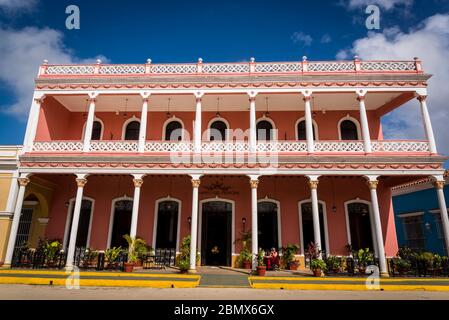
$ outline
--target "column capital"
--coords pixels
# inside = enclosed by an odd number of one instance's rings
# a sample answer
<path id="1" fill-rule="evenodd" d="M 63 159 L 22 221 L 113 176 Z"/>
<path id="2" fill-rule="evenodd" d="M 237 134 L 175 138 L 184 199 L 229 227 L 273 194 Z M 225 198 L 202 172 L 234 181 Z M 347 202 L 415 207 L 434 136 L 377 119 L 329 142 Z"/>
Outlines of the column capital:
<path id="1" fill-rule="evenodd" d="M 418 95 L 417 100 L 421 102 L 422 102 L 426 101 L 427 97 L 427 95 Z"/>
<path id="2" fill-rule="evenodd" d="M 367 90 L 363 89 L 357 89 L 356 92 L 357 96 L 357 100 L 360 101 L 364 101 L 365 99 L 365 97 L 368 92 Z"/>
<path id="3" fill-rule="evenodd" d="M 148 101 L 148 100 L 151 95 L 151 93 L 149 92 L 141 92 L 140 94 L 142 98 L 144 101 Z"/>
<path id="4" fill-rule="evenodd" d="M 251 101 L 255 101 L 256 97 L 258 94 L 258 92 L 256 91 L 248 91 L 247 93 L 249 97 L 250 102 Z"/>
<path id="5" fill-rule="evenodd" d="M 196 91 L 198 92 L 194 92 L 194 96 L 195 96 L 197 102 L 200 101 L 201 101 L 202 97 L 206 94 L 202 91 Z"/>
<path id="6" fill-rule="evenodd" d="M 447 183 L 443 180 L 437 180 L 432 182 L 433 185 L 437 190 L 444 189 L 445 183 Z"/>
<path id="7" fill-rule="evenodd" d="M 25 187 L 30 183 L 30 179 L 26 177 L 19 177 L 17 180 L 20 186 L 23 187 L 21 186 Z"/>
<path id="8" fill-rule="evenodd" d="M 139 188 L 142 187 L 143 183 L 144 182 L 142 178 L 136 178 L 134 179 L 133 180 L 134 186 L 135 188 Z"/>
<path id="9" fill-rule="evenodd" d="M 35 96 L 33 99 L 35 103 L 40 104 L 45 100 L 46 96 L 47 95 L 43 95 L 39 96 Z"/>
<path id="10" fill-rule="evenodd" d="M 251 179 L 250 182 L 251 189 L 256 189 L 258 188 L 259 180 L 257 179 L 255 180 Z"/>
<path id="11" fill-rule="evenodd" d="M 376 190 L 378 186 L 379 181 L 377 180 L 371 180 L 367 181 L 367 184 L 370 190 Z"/>
<path id="12" fill-rule="evenodd" d="M 89 100 L 95 102 L 95 100 L 99 95 L 99 93 L 97 92 L 90 92 L 88 93 L 89 99 Z"/>
<path id="13" fill-rule="evenodd" d="M 201 180 L 199 178 L 197 179 L 193 178 L 192 180 L 191 178 L 192 187 L 195 188 L 199 188 L 200 184 L 201 184 Z"/>
<path id="14" fill-rule="evenodd" d="M 303 95 L 303 99 L 308 99 L 307 100 L 308 102 L 312 96 L 312 93 L 314 93 L 310 90 L 302 90 L 299 92 Z M 307 101 L 305 100 L 303 100 L 305 101 Z"/>
<path id="15" fill-rule="evenodd" d="M 310 189 L 317 189 L 319 184 L 319 180 L 309 180 L 309 185 Z"/>
<path id="16" fill-rule="evenodd" d="M 82 188 L 84 188 L 87 183 L 87 179 L 85 178 L 78 178 L 76 179 L 77 187 Z"/>

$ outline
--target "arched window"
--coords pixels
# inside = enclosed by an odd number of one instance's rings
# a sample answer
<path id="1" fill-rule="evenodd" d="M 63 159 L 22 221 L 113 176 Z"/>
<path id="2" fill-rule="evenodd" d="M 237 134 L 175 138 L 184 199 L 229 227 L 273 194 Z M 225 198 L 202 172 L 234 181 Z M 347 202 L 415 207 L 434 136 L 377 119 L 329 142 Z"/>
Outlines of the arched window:
<path id="1" fill-rule="evenodd" d="M 307 140 L 306 133 L 306 124 L 305 120 L 301 120 L 303 121 L 298 122 L 297 127 L 297 136 L 298 140 Z M 312 124 L 313 135 L 313 139 L 316 140 L 316 132 L 315 123 Z"/>
<path id="2" fill-rule="evenodd" d="M 110 247 L 118 247 L 127 248 L 129 243 L 122 237 L 125 235 L 130 233 L 131 225 L 132 212 L 133 202 L 132 200 L 119 200 L 114 203 L 113 215 L 112 219 L 112 229 L 110 237 Z"/>
<path id="3" fill-rule="evenodd" d="M 179 202 L 172 200 L 165 200 L 159 202 L 157 206 L 157 225 L 155 242 L 154 247 L 160 249 L 176 249 L 177 245 L 177 239 L 179 215 Z"/>
<path id="4" fill-rule="evenodd" d="M 92 215 L 93 201 L 88 199 L 83 199 L 82 202 L 79 220 L 78 223 L 78 228 L 76 242 L 76 247 L 82 247 L 87 248 L 89 245 L 89 237 Z M 72 200 L 70 204 L 70 210 L 68 218 L 69 220 L 68 225 L 67 234 L 65 237 L 65 241 L 67 247 L 70 240 L 71 230 L 73 219 L 73 214 L 75 207 L 75 200 Z"/>
<path id="5" fill-rule="evenodd" d="M 340 128 L 341 140 L 359 140 L 358 133 L 357 125 L 352 120 L 346 119 L 348 120 L 343 120 L 340 124 Z"/>
<path id="6" fill-rule="evenodd" d="M 278 235 L 278 206 L 276 203 L 269 201 L 262 201 L 258 203 L 258 246 L 264 250 L 269 252 L 271 248 L 275 248 L 277 252 L 280 245 Z"/>
<path id="7" fill-rule="evenodd" d="M 272 140 L 273 138 L 273 126 L 269 121 L 265 120 L 262 120 L 258 122 L 256 126 L 257 134 L 257 140 L 268 141 Z"/>
<path id="8" fill-rule="evenodd" d="M 166 124 L 165 129 L 165 140 L 168 141 L 181 141 L 182 139 L 182 129 L 183 129 L 182 125 L 179 121 L 175 120 L 173 120 Z"/>
<path id="9" fill-rule="evenodd" d="M 217 141 L 215 140 L 221 141 L 225 141 L 226 139 L 226 135 L 227 125 L 224 121 L 218 120 L 216 120 L 210 124 L 210 141 Z"/>
<path id="10" fill-rule="evenodd" d="M 138 121 L 130 121 L 126 126 L 124 140 L 139 140 L 140 122 Z"/>
<path id="11" fill-rule="evenodd" d="M 102 123 L 99 121 L 94 121 L 93 124 L 91 139 L 91 140 L 95 141 L 96 140 L 101 140 L 102 127 Z"/>
<path id="12" fill-rule="evenodd" d="M 372 252 L 374 248 L 373 241 L 370 217 L 370 207 L 368 203 L 356 201 L 356 202 L 347 203 L 346 208 L 347 220 L 350 238 L 349 238 L 352 250 L 356 250 L 369 248 Z"/>

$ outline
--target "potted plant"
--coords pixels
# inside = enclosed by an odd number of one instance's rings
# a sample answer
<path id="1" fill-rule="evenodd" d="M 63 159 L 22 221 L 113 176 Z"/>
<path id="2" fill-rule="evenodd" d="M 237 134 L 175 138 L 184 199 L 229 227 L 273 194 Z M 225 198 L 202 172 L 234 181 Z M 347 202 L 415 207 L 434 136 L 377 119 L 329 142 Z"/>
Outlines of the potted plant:
<path id="1" fill-rule="evenodd" d="M 400 275 L 403 275 L 409 271 L 411 267 L 411 263 L 408 261 L 404 259 L 400 258 L 398 258 L 395 262 L 396 267 Z"/>
<path id="2" fill-rule="evenodd" d="M 265 276 L 266 271 L 266 267 L 264 262 L 265 252 L 261 249 L 260 249 L 257 255 L 257 272 L 258 276 Z"/>
<path id="3" fill-rule="evenodd" d="M 127 262 L 124 263 L 124 268 L 125 272 L 132 272 L 134 267 L 136 264 L 138 260 L 138 254 L 136 249 L 142 250 L 142 246 L 146 248 L 146 244 L 144 240 L 139 238 L 133 237 L 129 235 L 125 235 L 122 237 L 124 237 L 128 244 L 128 253 Z"/>
<path id="4" fill-rule="evenodd" d="M 181 243 L 180 250 L 180 254 L 177 258 L 176 265 L 179 269 L 181 273 L 187 273 L 190 268 L 190 245 L 191 239 L 190 235 L 184 238 Z M 199 254 L 197 253 L 196 257 L 196 261 L 200 260 L 199 259 Z"/>
<path id="5" fill-rule="evenodd" d="M 110 248 L 105 251 L 105 259 L 107 262 L 108 263 L 107 266 L 108 269 L 116 269 L 118 264 L 118 260 L 122 252 L 122 248 L 120 247 L 112 247 L 114 248 Z"/>
<path id="6" fill-rule="evenodd" d="M 48 240 L 44 242 L 43 247 L 43 252 L 46 259 L 47 265 L 47 266 L 51 268 L 55 266 L 56 265 L 56 261 L 57 255 L 61 250 L 62 246 L 60 242 L 57 240 Z"/>
<path id="7" fill-rule="evenodd" d="M 325 272 L 327 269 L 326 262 L 320 259 L 313 259 L 312 261 L 311 259 L 310 267 L 315 277 L 321 277 L 324 271 Z"/>
<path id="8" fill-rule="evenodd" d="M 327 268 L 328 271 L 332 271 L 333 273 L 337 273 L 340 271 L 341 265 L 341 258 L 336 256 L 330 255 L 325 259 L 325 261 Z"/>
<path id="9" fill-rule="evenodd" d="M 245 249 L 242 249 L 237 259 L 237 263 L 245 269 L 251 269 L 252 259 L 252 254 L 247 248 L 243 248 Z"/>
<path id="10" fill-rule="evenodd" d="M 286 247 L 282 249 L 282 261 L 286 268 L 290 270 L 297 270 L 299 263 L 298 261 L 294 260 L 295 259 L 295 255 L 297 252 L 299 248 L 297 245 L 293 244 L 287 244 L 287 246 Z"/>
<path id="11" fill-rule="evenodd" d="M 96 263 L 96 259 L 98 258 L 98 251 L 94 250 L 90 248 L 86 248 L 83 259 L 82 266 L 85 268 L 94 267 Z"/>
<path id="12" fill-rule="evenodd" d="M 364 249 L 359 249 L 361 250 L 357 251 L 358 269 L 360 274 L 365 275 L 366 271 L 366 267 L 374 262 L 374 258 L 372 253 L 368 250 L 370 249 L 368 248 Z"/>

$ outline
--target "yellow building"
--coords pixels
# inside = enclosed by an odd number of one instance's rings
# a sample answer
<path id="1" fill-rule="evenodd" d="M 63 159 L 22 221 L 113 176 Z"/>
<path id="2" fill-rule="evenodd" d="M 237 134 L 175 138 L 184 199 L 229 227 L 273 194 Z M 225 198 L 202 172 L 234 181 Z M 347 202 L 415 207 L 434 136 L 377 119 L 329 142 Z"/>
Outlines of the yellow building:
<path id="1" fill-rule="evenodd" d="M 0 266 L 4 260 L 8 243 L 9 235 L 16 199 L 18 187 L 17 188 L 18 166 L 18 158 L 21 147 L 17 146 L 0 146 Z"/>

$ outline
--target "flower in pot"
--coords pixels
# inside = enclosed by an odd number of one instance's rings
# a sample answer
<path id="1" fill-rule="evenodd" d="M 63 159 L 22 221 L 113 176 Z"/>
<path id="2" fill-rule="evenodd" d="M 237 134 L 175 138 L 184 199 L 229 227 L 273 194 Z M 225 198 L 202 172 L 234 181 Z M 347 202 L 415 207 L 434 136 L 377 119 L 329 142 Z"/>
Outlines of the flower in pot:
<path id="1" fill-rule="evenodd" d="M 310 267 L 315 277 L 321 277 L 323 272 L 324 272 L 328 269 L 327 268 L 325 261 L 320 259 L 313 259 L 310 264 Z"/>
<path id="2" fill-rule="evenodd" d="M 369 248 L 365 248 L 367 249 L 360 249 L 358 252 L 357 250 L 358 269 L 360 274 L 364 275 L 366 272 L 366 267 L 374 262 L 374 257 L 372 253 L 370 252 Z"/>
<path id="3" fill-rule="evenodd" d="M 261 248 L 258 253 L 256 258 L 257 260 L 257 272 L 258 276 L 265 276 L 266 271 L 266 267 L 264 261 L 265 253 Z"/>
<path id="4" fill-rule="evenodd" d="M 128 258 L 127 262 L 124 263 L 124 272 L 133 272 L 133 270 L 137 260 L 138 260 L 137 254 L 133 251 L 128 251 Z"/>
<path id="5" fill-rule="evenodd" d="M 409 271 L 411 267 L 411 263 L 408 261 L 404 259 L 400 258 L 398 258 L 395 262 L 396 267 L 400 275 L 403 275 Z"/>
<path id="6" fill-rule="evenodd" d="M 110 269 L 114 269 L 116 268 L 118 264 L 118 260 L 122 252 L 122 248 L 120 247 L 114 247 L 106 250 L 105 251 L 105 259 L 107 262 L 107 268 Z"/>
<path id="7" fill-rule="evenodd" d="M 242 249 L 237 259 L 237 263 L 243 267 L 245 269 L 251 269 L 252 258 L 252 254 L 248 249 L 244 248 L 245 249 Z"/>
<path id="8" fill-rule="evenodd" d="M 341 258 L 336 256 L 329 255 L 329 256 L 325 258 L 325 262 L 327 266 L 327 270 L 332 272 L 337 273 L 340 271 L 341 265 Z"/>
<path id="9" fill-rule="evenodd" d="M 281 250 L 283 251 L 282 257 L 282 261 L 286 268 L 290 270 L 297 270 L 298 266 L 299 266 L 299 262 L 295 260 L 295 255 L 297 252 L 299 248 L 297 245 L 293 244 L 287 244 L 287 246 Z"/>
<path id="10" fill-rule="evenodd" d="M 132 272 L 134 267 L 136 264 L 138 260 L 138 251 L 136 250 L 141 250 L 145 247 L 146 249 L 146 244 L 144 240 L 139 238 L 132 237 L 129 235 L 125 235 L 122 237 L 124 237 L 128 244 L 128 257 L 127 262 L 124 263 L 125 272 Z"/>
<path id="11" fill-rule="evenodd" d="M 57 240 L 52 240 L 54 241 L 45 241 L 42 245 L 43 252 L 46 259 L 47 265 L 49 267 L 54 267 L 56 263 L 58 253 L 60 252 L 62 247 L 61 243 Z"/>

